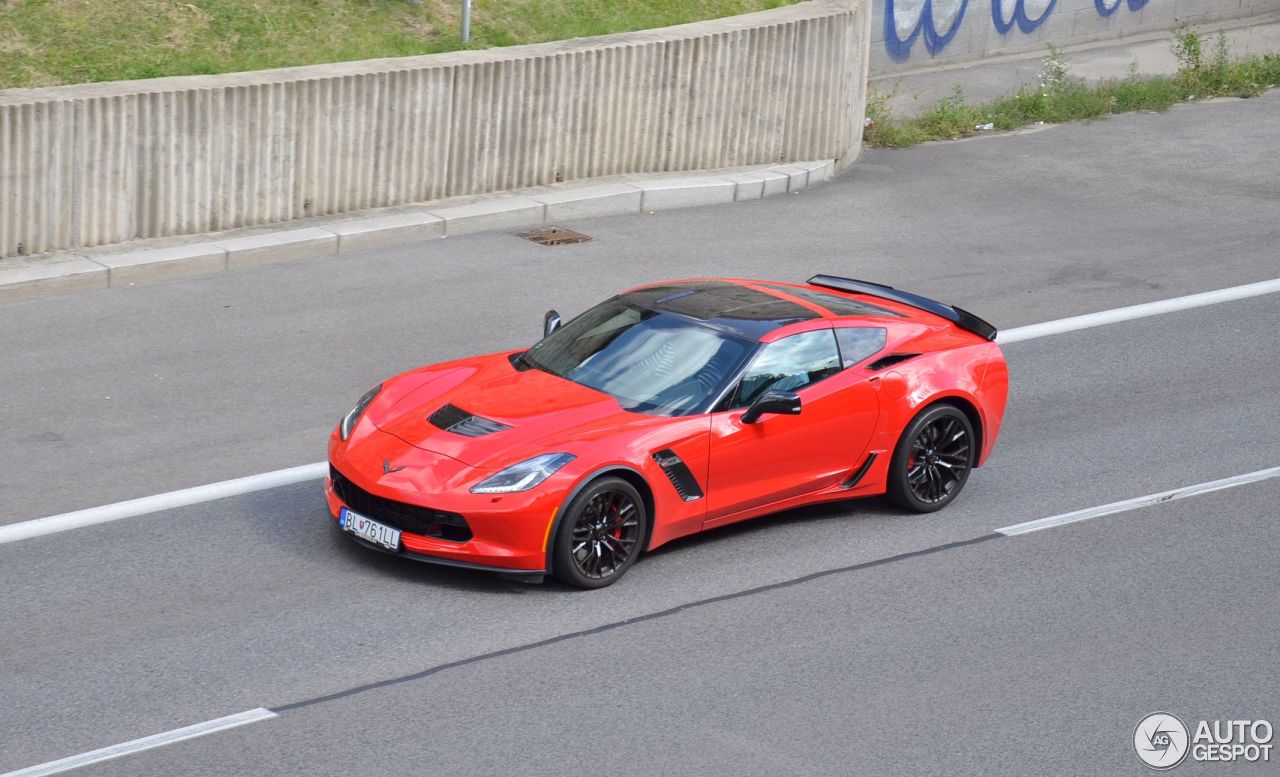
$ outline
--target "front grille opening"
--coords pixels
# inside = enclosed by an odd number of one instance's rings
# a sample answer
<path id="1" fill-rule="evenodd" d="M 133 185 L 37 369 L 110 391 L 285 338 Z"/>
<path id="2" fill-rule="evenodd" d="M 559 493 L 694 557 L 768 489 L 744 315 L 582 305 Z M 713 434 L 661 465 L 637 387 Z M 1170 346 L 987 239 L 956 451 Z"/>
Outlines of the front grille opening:
<path id="1" fill-rule="evenodd" d="M 469 541 L 472 537 L 472 533 L 465 519 L 461 515 L 396 501 L 372 494 L 360 488 L 331 466 L 330 475 L 334 492 L 342 502 L 355 512 L 406 533 L 459 543 Z"/>
<path id="2" fill-rule="evenodd" d="M 582 243 L 592 240 L 590 236 L 560 227 L 552 226 L 521 233 L 520 237 L 545 246 L 557 246 Z"/>

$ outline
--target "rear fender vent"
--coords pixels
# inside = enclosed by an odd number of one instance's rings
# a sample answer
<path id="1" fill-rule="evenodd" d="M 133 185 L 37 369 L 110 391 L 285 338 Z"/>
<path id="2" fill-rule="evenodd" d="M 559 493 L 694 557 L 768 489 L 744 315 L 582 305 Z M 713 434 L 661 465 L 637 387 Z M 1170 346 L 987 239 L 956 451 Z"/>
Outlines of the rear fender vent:
<path id="1" fill-rule="evenodd" d="M 477 437 L 509 429 L 508 425 L 471 414 L 451 404 L 446 404 L 429 416 L 428 421 L 437 427 L 446 431 L 468 437 Z"/>
<path id="2" fill-rule="evenodd" d="M 703 497 L 703 492 L 692 472 L 679 456 L 669 449 L 664 449 L 653 454 L 652 458 L 660 466 L 682 500 L 687 502 L 694 501 Z"/>
<path id="3" fill-rule="evenodd" d="M 871 371 L 878 371 L 918 356 L 920 354 L 914 353 L 898 353 L 885 356 L 869 364 L 866 368 Z"/>
<path id="4" fill-rule="evenodd" d="M 859 484 L 878 457 L 878 452 L 871 452 L 860 467 L 851 473 L 847 479 L 840 484 L 841 489 L 849 489 Z"/>

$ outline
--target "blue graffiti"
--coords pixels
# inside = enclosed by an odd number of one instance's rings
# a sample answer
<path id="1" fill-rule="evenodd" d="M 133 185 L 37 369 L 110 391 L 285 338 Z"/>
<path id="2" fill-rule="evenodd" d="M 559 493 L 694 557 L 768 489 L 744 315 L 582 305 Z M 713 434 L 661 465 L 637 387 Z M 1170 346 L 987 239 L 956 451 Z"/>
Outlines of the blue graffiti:
<path id="1" fill-rule="evenodd" d="M 968 0 L 962 0 L 949 29 L 944 34 L 938 32 L 933 13 L 933 0 L 926 0 L 914 27 L 906 38 L 899 38 L 897 31 L 894 0 L 885 0 L 884 29 L 884 39 L 887 52 L 895 61 L 904 61 L 909 58 L 912 46 L 917 38 L 923 37 L 925 47 L 931 56 L 940 52 L 955 36 L 959 30 L 968 4 Z"/>
<path id="2" fill-rule="evenodd" d="M 1004 17 L 1001 0 L 992 0 L 992 20 L 996 31 L 1002 35 L 1006 34 L 1011 30 L 1015 23 L 1023 34 L 1027 34 L 1033 31 L 1047 20 L 1056 6 L 1057 0 L 1052 0 L 1040 15 L 1033 19 L 1026 14 L 1025 0 L 1015 0 L 1012 16 L 1007 21 Z"/>
<path id="3" fill-rule="evenodd" d="M 1106 17 L 1110 16 L 1115 13 L 1123 2 L 1127 2 L 1128 9 L 1131 11 L 1138 11 L 1146 5 L 1149 0 L 1117 0 L 1108 7 L 1105 0 L 1094 0 L 1096 9 L 1101 16 Z"/>
<path id="4" fill-rule="evenodd" d="M 916 40 L 922 38 L 924 47 L 930 56 L 936 56 L 954 39 L 960 30 L 970 0 L 960 0 L 949 27 L 945 32 L 940 32 L 935 17 L 935 3 L 940 0 L 923 0 L 918 17 L 913 20 L 908 16 L 903 16 L 904 27 L 910 24 L 910 32 L 904 37 L 899 35 L 899 14 L 910 14 L 910 4 L 907 11 L 899 12 L 896 8 L 897 0 L 884 0 L 884 43 L 886 51 L 893 60 L 901 62 L 909 59 Z M 1027 13 L 1026 0 L 991 0 L 991 16 L 994 29 L 1001 35 L 1006 35 L 1016 26 L 1022 34 L 1029 34 L 1046 22 L 1055 10 L 1058 0 L 1051 0 L 1034 19 Z M 1094 0 L 1095 9 L 1102 18 L 1113 16 L 1124 4 L 1132 13 L 1141 10 L 1151 0 Z M 1011 11 L 1007 16 L 1004 9 L 1011 5 Z"/>

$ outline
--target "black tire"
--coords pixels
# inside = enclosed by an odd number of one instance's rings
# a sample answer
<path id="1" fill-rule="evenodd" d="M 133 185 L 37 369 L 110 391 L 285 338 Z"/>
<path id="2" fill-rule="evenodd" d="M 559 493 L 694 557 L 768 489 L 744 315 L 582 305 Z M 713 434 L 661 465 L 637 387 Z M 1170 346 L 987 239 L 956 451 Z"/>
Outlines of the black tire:
<path id="1" fill-rule="evenodd" d="M 561 518 L 554 540 L 552 559 L 554 575 L 566 584 L 585 589 L 601 588 L 616 582 L 638 558 L 646 534 L 648 518 L 642 496 L 629 482 L 617 477 L 603 477 L 590 483 L 574 498 Z"/>
<path id="2" fill-rule="evenodd" d="M 890 466 L 887 494 L 895 504 L 911 512 L 926 513 L 940 510 L 956 498 L 962 489 L 976 460 L 976 436 L 968 417 L 959 409 L 949 404 L 937 404 L 927 408 L 912 420 L 896 446 Z"/>

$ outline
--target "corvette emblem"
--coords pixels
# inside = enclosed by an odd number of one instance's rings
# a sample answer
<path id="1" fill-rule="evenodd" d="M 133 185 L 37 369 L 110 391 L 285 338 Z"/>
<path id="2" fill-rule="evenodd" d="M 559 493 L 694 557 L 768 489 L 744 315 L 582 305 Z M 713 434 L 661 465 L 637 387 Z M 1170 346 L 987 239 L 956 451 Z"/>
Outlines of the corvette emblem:
<path id="1" fill-rule="evenodd" d="M 384 474 L 387 474 L 400 471 L 406 468 L 404 465 L 396 466 L 391 465 L 389 461 L 384 459 L 383 466 L 383 470 Z"/>

